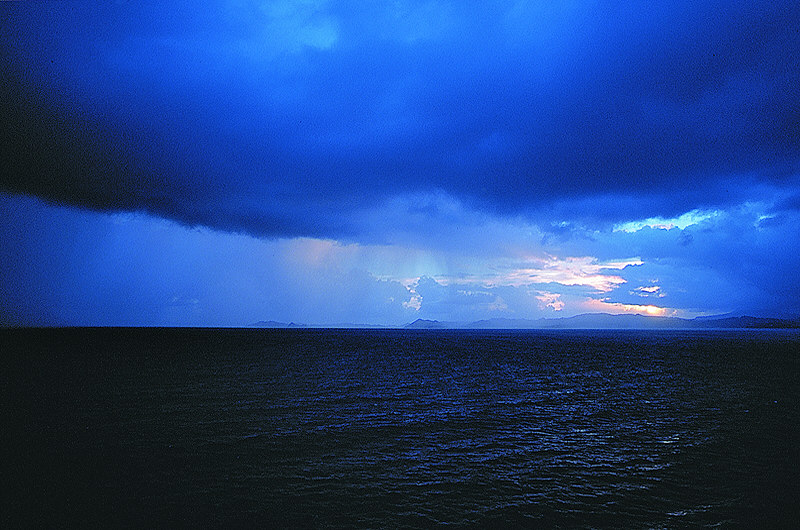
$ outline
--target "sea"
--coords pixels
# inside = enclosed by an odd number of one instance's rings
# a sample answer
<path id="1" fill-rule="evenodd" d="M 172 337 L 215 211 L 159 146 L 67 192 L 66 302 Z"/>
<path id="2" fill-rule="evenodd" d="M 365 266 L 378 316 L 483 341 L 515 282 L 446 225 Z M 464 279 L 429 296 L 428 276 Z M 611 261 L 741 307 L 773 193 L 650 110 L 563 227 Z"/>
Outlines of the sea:
<path id="1" fill-rule="evenodd" d="M 0 524 L 5 528 L 31 527 L 132 528 L 428 528 L 434 526 L 486 528 L 565 528 L 800 527 L 800 330 L 594 330 L 514 331 L 422 330 L 63 328 L 0 330 L 0 382 L 2 386 L 3 496 Z"/>

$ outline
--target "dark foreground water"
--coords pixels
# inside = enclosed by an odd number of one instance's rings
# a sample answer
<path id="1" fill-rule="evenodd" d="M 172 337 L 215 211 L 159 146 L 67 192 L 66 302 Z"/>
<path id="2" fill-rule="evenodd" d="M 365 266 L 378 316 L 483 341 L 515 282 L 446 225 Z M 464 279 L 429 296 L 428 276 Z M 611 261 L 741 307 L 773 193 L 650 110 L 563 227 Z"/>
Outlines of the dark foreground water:
<path id="1" fill-rule="evenodd" d="M 800 334 L 796 331 L 530 331 L 516 332 L 422 331 L 66 329 L 0 331 L 3 410 L 3 526 L 77 523 L 86 526 L 426 527 L 439 522 L 457 526 L 546 527 L 678 527 L 695 525 L 797 527 L 800 521 Z"/>

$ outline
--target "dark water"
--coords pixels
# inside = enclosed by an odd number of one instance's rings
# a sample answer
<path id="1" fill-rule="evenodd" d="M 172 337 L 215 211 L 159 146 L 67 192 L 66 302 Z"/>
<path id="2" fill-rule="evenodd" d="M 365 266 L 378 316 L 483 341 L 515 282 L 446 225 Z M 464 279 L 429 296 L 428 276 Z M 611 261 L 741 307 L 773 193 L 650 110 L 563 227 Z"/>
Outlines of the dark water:
<path id="1" fill-rule="evenodd" d="M 3 526 L 78 523 L 85 526 L 425 527 L 440 523 L 458 526 L 547 527 L 680 527 L 693 525 L 796 527 L 800 524 L 800 334 L 796 331 L 574 331 L 534 332 L 263 330 L 78 330 L 0 331 L 4 427 Z"/>

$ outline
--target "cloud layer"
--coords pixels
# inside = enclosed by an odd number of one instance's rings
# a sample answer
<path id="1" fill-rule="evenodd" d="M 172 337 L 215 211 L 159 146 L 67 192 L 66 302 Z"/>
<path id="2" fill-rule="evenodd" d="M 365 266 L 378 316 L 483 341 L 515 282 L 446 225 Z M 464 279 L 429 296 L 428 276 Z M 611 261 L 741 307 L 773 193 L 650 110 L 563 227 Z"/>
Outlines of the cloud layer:
<path id="1" fill-rule="evenodd" d="M 800 145 L 800 64 L 800 12 L 792 2 L 673 2 L 666 6 L 618 4 L 495 2 L 472 7 L 451 2 L 262 2 L 228 1 L 198 11 L 192 3 L 123 3 L 103 7 L 73 3 L 3 4 L 2 58 L 9 74 L 3 80 L 3 158 L 9 161 L 1 179 L 3 188 L 100 210 L 144 210 L 185 223 L 269 236 L 364 237 L 363 212 L 409 194 L 444 194 L 479 210 L 568 221 L 588 219 L 622 222 L 737 204 L 762 183 L 782 189 L 797 189 Z"/>
<path id="2" fill-rule="evenodd" d="M 492 318 L 531 318 L 569 316 L 586 312 L 631 313 L 688 317 L 733 311 L 758 315 L 800 316 L 800 289 L 795 279 L 800 263 L 800 212 L 785 210 L 770 218 L 752 206 L 737 208 L 685 228 L 642 228 L 634 232 L 606 230 L 549 243 L 547 238 L 530 239 L 521 225 L 506 224 L 509 235 L 498 242 L 499 227 L 473 253 L 456 246 L 439 248 L 347 243 L 315 238 L 263 239 L 185 226 L 143 214 L 104 214 L 47 205 L 35 199 L 0 194 L 0 264 L 0 323 L 4 325 L 245 325 L 260 320 L 324 324 L 403 324 L 419 318 L 470 321 Z M 640 254 L 634 259 L 607 258 L 633 249 Z"/>
<path id="3" fill-rule="evenodd" d="M 417 318 L 468 320 L 569 315 L 589 311 L 692 315 L 731 311 L 778 315 L 800 315 L 800 129 L 800 14 L 795 2 L 672 2 L 660 6 L 614 2 L 383 2 L 224 0 L 197 6 L 186 1 L 91 4 L 79 2 L 7 2 L 0 4 L 0 106 L 1 291 L 2 323 L 242 325 L 257 320 L 399 324 Z"/>

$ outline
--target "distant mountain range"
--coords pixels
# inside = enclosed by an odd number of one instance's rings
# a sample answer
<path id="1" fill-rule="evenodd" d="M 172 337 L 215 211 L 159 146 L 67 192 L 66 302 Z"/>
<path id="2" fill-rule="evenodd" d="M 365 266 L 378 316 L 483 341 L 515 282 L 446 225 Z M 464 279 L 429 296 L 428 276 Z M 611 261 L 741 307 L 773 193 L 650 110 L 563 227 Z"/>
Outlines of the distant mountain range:
<path id="1" fill-rule="evenodd" d="M 514 319 L 500 318 L 467 322 L 455 322 L 419 319 L 400 327 L 406 329 L 708 329 L 721 328 L 725 329 L 742 328 L 747 329 L 790 328 L 800 328 L 800 319 L 786 319 L 745 316 L 723 315 L 715 317 L 699 317 L 692 319 L 673 317 L 663 317 L 628 314 L 616 315 L 601 313 L 589 313 L 569 317 L 550 319 Z M 259 321 L 249 327 L 274 328 L 391 328 L 396 326 L 382 326 L 350 324 L 340 324 L 319 326 L 271 321 Z"/>
<path id="2" fill-rule="evenodd" d="M 398 327 L 396 326 L 387 326 L 364 324 L 341 323 L 322 325 L 312 325 L 292 322 L 288 323 L 275 321 L 269 320 L 271 321 L 259 321 L 248 325 L 248 327 L 281 329 L 296 328 L 320 328 L 343 329 L 368 329 L 375 328 L 380 329 Z"/>
<path id="3" fill-rule="evenodd" d="M 675 317 L 663 317 L 628 314 L 615 315 L 602 313 L 590 313 L 570 317 L 551 319 L 509 319 L 501 318 L 475 321 L 468 323 L 446 322 L 419 319 L 405 326 L 409 329 L 677 329 L 744 328 L 800 328 L 800 320 L 740 316 L 702 317 L 691 319 L 686 319 Z"/>

